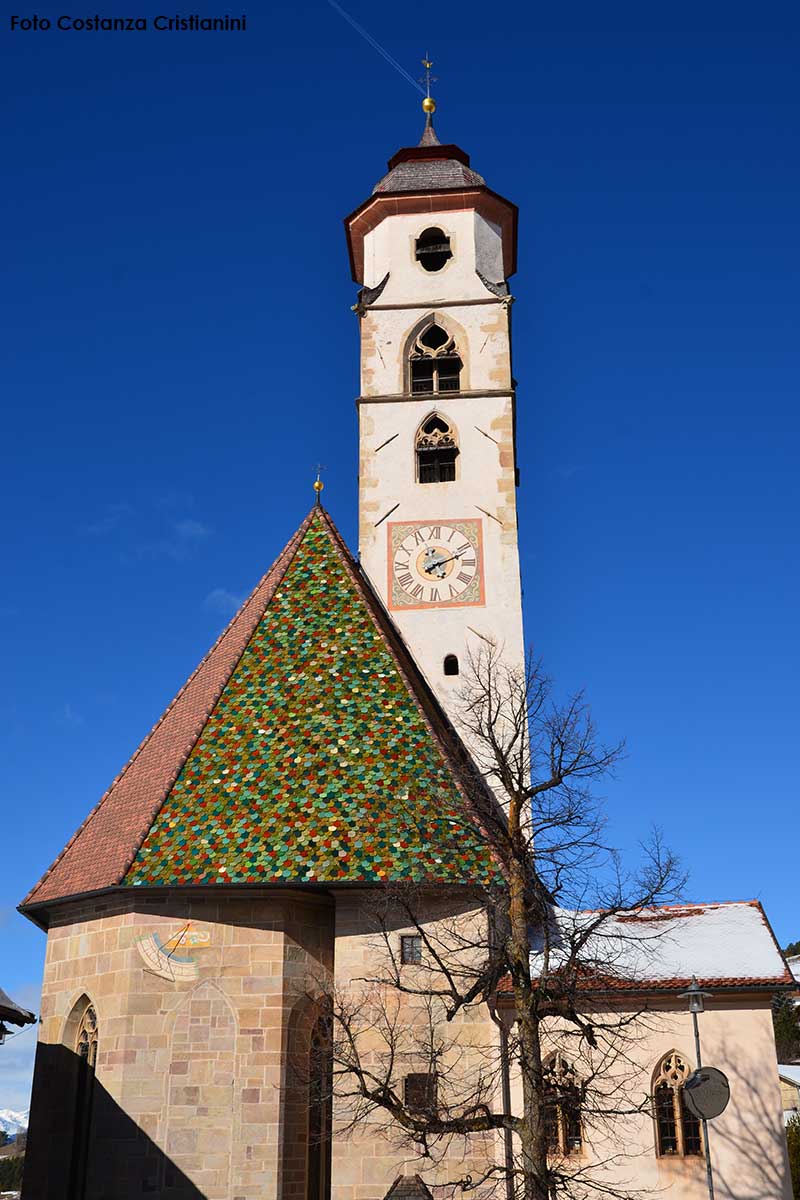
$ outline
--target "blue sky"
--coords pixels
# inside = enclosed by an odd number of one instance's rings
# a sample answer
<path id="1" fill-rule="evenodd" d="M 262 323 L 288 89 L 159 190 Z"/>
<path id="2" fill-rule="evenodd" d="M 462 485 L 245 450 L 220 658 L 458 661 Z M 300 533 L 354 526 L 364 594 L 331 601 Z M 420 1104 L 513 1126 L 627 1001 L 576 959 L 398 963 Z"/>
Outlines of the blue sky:
<path id="1" fill-rule="evenodd" d="M 0 874 L 0 986 L 36 1008 L 45 937 L 13 910 L 103 791 L 310 506 L 314 464 L 325 463 L 326 503 L 352 546 L 356 532 L 357 329 L 341 219 L 365 198 L 392 153 L 421 133 L 420 97 L 322 0 L 248 11 L 247 33 L 13 33 L 0 18 L 4 110 L 2 452 L 5 586 L 2 595 L 3 870 Z M 490 186 L 520 204 L 520 262 L 514 289 L 515 372 L 519 383 L 520 527 L 527 635 L 564 689 L 586 687 L 602 732 L 627 739 L 628 756 L 607 794 L 614 838 L 629 848 L 656 820 L 689 869 L 691 899 L 761 898 L 782 942 L 800 937 L 796 903 L 798 802 L 793 753 L 797 735 L 798 281 L 800 274 L 797 62 L 800 13 L 789 9 L 700 6 L 571 5 L 568 11 L 514 1 L 490 10 L 470 0 L 376 6 L 353 0 L 347 6 L 413 75 L 426 48 L 436 62 L 439 135 L 463 145 Z M 32 1032 L 3 1048 L 0 1108 L 26 1104 Z M 37 13 L 54 17 L 65 9 L 37 2 Z"/>

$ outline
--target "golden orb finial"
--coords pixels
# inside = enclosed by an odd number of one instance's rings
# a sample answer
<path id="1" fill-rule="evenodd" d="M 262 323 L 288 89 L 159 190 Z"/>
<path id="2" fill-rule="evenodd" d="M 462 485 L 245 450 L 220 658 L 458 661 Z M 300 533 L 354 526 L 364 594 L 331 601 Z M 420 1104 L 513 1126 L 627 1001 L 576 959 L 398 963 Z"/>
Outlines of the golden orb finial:
<path id="1" fill-rule="evenodd" d="M 426 96 L 422 102 L 422 109 L 427 114 L 433 114 L 436 109 L 436 103 L 430 96 Z"/>
<path id="2" fill-rule="evenodd" d="M 315 501 L 318 506 L 321 502 L 321 493 L 324 487 L 324 484 L 320 477 L 322 468 L 321 465 L 317 469 L 317 477 L 313 484 L 313 488 L 316 494 Z"/>

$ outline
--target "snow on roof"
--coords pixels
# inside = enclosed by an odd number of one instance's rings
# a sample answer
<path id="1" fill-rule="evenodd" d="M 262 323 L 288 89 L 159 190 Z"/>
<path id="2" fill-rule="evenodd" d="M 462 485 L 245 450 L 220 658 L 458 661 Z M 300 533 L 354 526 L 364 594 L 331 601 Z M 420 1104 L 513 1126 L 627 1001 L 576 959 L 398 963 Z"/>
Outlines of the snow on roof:
<path id="1" fill-rule="evenodd" d="M 754 901 L 660 907 L 606 918 L 593 930 L 602 913 L 558 911 L 555 917 L 555 936 L 550 944 L 562 947 L 552 953 L 553 960 L 568 954 L 578 938 L 586 940 L 576 958 L 587 977 L 587 987 L 597 987 L 600 978 L 604 987 L 629 989 L 645 986 L 666 990 L 686 986 L 694 975 L 701 984 L 724 986 L 758 986 L 787 985 L 793 982 L 760 904 Z M 542 966 L 541 954 L 533 953 L 532 968 L 538 975 Z"/>
<path id="2" fill-rule="evenodd" d="M 778 1072 L 780 1077 L 797 1086 L 800 1087 L 800 1064 L 778 1064 Z"/>

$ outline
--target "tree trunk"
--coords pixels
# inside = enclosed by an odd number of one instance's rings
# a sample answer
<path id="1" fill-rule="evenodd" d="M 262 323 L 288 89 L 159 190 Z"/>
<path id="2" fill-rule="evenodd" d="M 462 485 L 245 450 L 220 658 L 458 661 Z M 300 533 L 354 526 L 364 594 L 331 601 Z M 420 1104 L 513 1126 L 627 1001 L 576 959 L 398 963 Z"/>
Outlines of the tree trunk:
<path id="1" fill-rule="evenodd" d="M 529 920 L 526 901 L 527 883 L 525 868 L 527 854 L 517 854 L 517 843 L 521 842 L 520 825 L 520 801 L 513 799 L 509 809 L 509 829 L 514 850 L 509 872 L 509 956 L 511 961 L 519 1044 L 523 1107 L 518 1129 L 520 1138 L 523 1179 L 523 1200 L 551 1200 L 548 1165 L 544 1105 L 544 1088 L 540 1034 L 540 1024 L 531 982 Z"/>

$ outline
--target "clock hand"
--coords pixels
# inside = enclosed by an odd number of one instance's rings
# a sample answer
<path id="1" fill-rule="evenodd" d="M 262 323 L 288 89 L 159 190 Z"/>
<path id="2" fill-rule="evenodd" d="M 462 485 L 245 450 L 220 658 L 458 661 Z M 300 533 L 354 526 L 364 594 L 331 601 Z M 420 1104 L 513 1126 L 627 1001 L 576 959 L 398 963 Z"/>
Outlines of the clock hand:
<path id="1" fill-rule="evenodd" d="M 424 565 L 424 569 L 427 573 L 431 573 L 432 570 L 448 563 L 452 561 L 457 561 L 462 555 L 456 554 L 444 559 L 438 559 L 431 563 L 431 565 Z"/>

